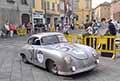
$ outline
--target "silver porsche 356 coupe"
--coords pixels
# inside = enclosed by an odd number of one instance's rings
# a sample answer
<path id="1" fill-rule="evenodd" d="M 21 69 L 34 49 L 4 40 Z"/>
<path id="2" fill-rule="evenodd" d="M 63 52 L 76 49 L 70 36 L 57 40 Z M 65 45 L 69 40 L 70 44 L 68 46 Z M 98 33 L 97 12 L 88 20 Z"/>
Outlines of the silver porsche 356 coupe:
<path id="1" fill-rule="evenodd" d="M 31 63 L 46 69 L 51 72 L 56 74 L 63 75 L 71 75 L 87 71 L 91 70 L 95 68 L 99 62 L 98 56 L 97 52 L 93 48 L 83 45 L 74 43 L 72 44 L 68 43 L 66 39 L 62 33 L 53 32 L 50 32 L 46 33 L 41 33 L 33 35 L 28 38 L 27 43 L 21 50 L 20 56 L 22 57 L 23 62 L 27 63 Z"/>

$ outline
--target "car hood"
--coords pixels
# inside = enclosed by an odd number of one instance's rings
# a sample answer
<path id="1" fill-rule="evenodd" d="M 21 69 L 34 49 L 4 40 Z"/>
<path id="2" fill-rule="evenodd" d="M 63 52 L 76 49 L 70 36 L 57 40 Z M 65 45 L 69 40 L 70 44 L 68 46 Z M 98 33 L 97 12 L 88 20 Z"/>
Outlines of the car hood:
<path id="1" fill-rule="evenodd" d="M 90 47 L 83 45 L 78 44 L 80 45 L 78 46 L 74 44 L 64 43 L 59 43 L 61 44 L 49 45 L 45 46 L 46 49 L 57 50 L 55 51 L 64 52 L 62 53 L 67 54 L 79 59 L 87 59 L 89 57 L 90 53 Z M 89 53 L 89 54 L 88 55 L 88 53 Z"/>

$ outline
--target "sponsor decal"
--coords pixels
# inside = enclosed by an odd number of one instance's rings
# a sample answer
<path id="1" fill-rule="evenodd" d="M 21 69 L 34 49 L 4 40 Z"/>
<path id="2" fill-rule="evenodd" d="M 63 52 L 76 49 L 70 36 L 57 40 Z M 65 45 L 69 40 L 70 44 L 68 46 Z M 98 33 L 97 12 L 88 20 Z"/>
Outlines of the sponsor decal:
<path id="1" fill-rule="evenodd" d="M 73 53 L 78 54 L 84 55 L 85 54 L 83 50 L 77 49 L 72 50 Z"/>
<path id="2" fill-rule="evenodd" d="M 62 47 L 64 48 L 60 48 L 65 51 L 69 51 L 71 49 L 67 47 Z"/>
<path id="3" fill-rule="evenodd" d="M 63 44 L 64 45 L 61 44 L 56 46 L 57 49 L 61 49 L 63 51 L 69 51 L 73 48 L 72 47 L 66 46 Z"/>

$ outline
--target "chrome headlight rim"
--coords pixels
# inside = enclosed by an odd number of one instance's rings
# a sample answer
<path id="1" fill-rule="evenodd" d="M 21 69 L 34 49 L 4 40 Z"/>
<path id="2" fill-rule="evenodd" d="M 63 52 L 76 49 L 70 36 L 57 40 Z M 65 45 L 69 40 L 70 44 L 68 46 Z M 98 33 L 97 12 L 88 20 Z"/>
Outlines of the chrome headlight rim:
<path id="1" fill-rule="evenodd" d="M 72 57 L 68 55 L 69 56 L 65 56 L 64 59 L 65 63 L 67 64 L 71 64 L 72 60 Z"/>

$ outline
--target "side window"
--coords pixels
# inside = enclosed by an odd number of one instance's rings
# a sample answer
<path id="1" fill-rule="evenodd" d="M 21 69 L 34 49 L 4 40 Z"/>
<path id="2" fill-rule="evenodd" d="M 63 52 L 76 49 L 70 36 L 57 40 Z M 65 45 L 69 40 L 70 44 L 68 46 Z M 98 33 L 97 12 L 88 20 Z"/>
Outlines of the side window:
<path id="1" fill-rule="evenodd" d="M 30 45 L 32 45 L 33 39 L 34 38 L 29 38 L 31 39 L 28 39 L 27 43 Z"/>
<path id="2" fill-rule="evenodd" d="M 28 44 L 31 45 L 38 45 L 36 44 L 40 45 L 40 41 L 39 41 L 38 37 L 33 37 L 29 39 L 28 40 Z"/>
<path id="3" fill-rule="evenodd" d="M 37 39 L 34 41 L 34 45 L 40 45 L 40 41 L 41 40 Z"/>
<path id="4" fill-rule="evenodd" d="M 43 38 L 41 38 L 41 43 L 44 44 Z"/>
<path id="5" fill-rule="evenodd" d="M 46 36 L 41 38 L 41 44 L 44 45 L 54 44 L 59 43 L 59 40 L 57 36 L 55 35 L 51 36 Z"/>

